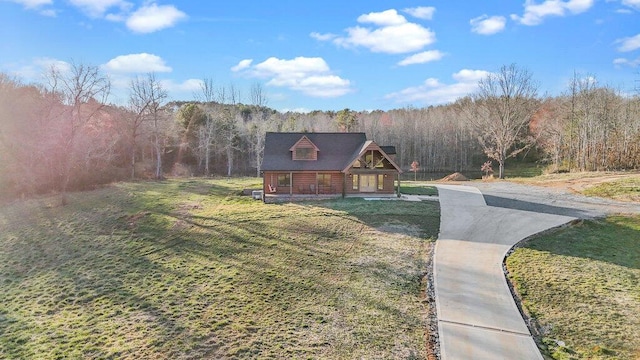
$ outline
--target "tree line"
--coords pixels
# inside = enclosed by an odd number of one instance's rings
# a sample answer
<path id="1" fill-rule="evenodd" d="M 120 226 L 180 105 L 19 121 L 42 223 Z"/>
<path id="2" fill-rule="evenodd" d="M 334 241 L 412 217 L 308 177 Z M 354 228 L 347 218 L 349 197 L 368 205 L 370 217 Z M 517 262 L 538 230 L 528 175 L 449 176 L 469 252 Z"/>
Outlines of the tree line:
<path id="1" fill-rule="evenodd" d="M 127 103 L 117 105 L 109 103 L 110 81 L 99 67 L 73 63 L 68 71 L 51 67 L 40 84 L 27 84 L 0 72 L 0 197 L 10 198 L 54 191 L 63 195 L 69 190 L 86 188 L 123 179 L 160 179 L 166 176 L 259 176 L 266 131 L 304 132 L 330 132 L 361 131 L 380 145 L 396 145 L 398 163 L 406 170 L 417 163 L 423 172 L 478 171 L 487 160 L 494 161 L 500 178 L 504 175 L 505 160 L 516 157 L 546 165 L 550 172 L 635 169 L 640 168 L 640 97 L 599 83 L 593 76 L 575 75 L 563 94 L 556 96 L 539 96 L 537 83 L 530 72 L 513 64 L 502 67 L 479 82 L 478 91 L 450 104 L 420 108 L 408 107 L 386 111 L 356 111 L 345 109 L 339 111 L 281 112 L 268 107 L 268 98 L 261 84 L 256 83 L 244 93 L 234 85 L 218 85 L 211 79 L 203 79 L 201 89 L 188 101 L 170 101 L 166 90 L 153 74 L 139 75 L 129 82 Z"/>

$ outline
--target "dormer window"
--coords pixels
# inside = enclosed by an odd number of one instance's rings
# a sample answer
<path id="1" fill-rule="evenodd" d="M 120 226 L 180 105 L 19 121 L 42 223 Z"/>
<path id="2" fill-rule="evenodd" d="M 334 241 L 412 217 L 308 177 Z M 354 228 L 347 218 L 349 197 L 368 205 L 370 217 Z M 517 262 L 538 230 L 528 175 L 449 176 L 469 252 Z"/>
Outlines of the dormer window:
<path id="1" fill-rule="evenodd" d="M 294 156 L 296 160 L 312 160 L 313 158 L 314 153 L 314 149 L 309 147 L 310 148 L 304 147 L 300 147 L 295 149 L 295 154 Z"/>
<path id="2" fill-rule="evenodd" d="M 317 160 L 318 154 L 319 149 L 310 140 L 307 136 L 303 136 L 289 149 L 292 153 L 292 160 L 313 161 Z"/>

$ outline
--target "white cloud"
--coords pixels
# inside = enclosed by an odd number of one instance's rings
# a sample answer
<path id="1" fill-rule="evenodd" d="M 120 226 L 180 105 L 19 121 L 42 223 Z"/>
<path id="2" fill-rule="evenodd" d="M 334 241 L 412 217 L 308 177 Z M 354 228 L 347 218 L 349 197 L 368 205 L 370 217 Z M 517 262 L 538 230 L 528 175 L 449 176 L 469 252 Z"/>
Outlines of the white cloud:
<path id="1" fill-rule="evenodd" d="M 72 64 L 61 60 L 45 57 L 32 59 L 30 63 L 24 64 L 26 63 L 5 65 L 7 67 L 6 72 L 18 78 L 27 82 L 35 82 L 42 83 L 45 77 L 52 67 L 64 74 L 69 74 Z"/>
<path id="2" fill-rule="evenodd" d="M 416 7 L 414 8 L 407 8 L 403 9 L 403 11 L 414 17 L 421 19 L 427 20 L 431 20 L 437 8 L 433 7 Z"/>
<path id="3" fill-rule="evenodd" d="M 272 57 L 265 60 L 265 61 L 254 66 L 255 73 L 261 77 L 268 77 L 274 75 L 284 75 L 288 78 L 297 77 L 304 77 L 309 74 L 329 73 L 330 69 L 324 59 L 317 57 L 312 58 L 306 57 L 297 57 L 291 60 L 285 60 Z"/>
<path id="4" fill-rule="evenodd" d="M 370 23 L 381 26 L 390 26 L 403 24 L 407 22 L 404 16 L 399 15 L 395 9 L 385 10 L 387 11 L 377 12 L 373 12 L 359 16 L 357 21 L 361 23 Z"/>
<path id="5" fill-rule="evenodd" d="M 27 9 L 36 9 L 41 7 L 43 6 L 50 5 L 54 4 L 52 0 L 8 0 L 10 1 L 19 4 L 23 6 Z"/>
<path id="6" fill-rule="evenodd" d="M 333 41 L 337 44 L 345 47 L 356 46 L 361 46 L 367 48 L 373 52 L 389 53 L 393 54 L 417 51 L 435 42 L 435 34 L 431 31 L 417 24 L 411 23 L 405 23 L 399 25 L 387 26 L 373 30 L 368 28 L 359 27 L 355 27 L 347 29 L 349 36 L 345 38 L 338 38 Z"/>
<path id="7" fill-rule="evenodd" d="M 413 52 L 421 50 L 426 46 L 435 42 L 435 33 L 429 29 L 415 23 L 408 22 L 405 17 L 400 15 L 396 10 L 392 9 L 381 12 L 374 12 L 362 15 L 357 19 L 359 23 L 368 24 L 373 24 L 375 27 L 369 27 L 357 26 L 345 29 L 348 35 L 343 37 L 337 36 L 322 35 L 318 33 L 312 33 L 312 37 L 322 41 L 332 40 L 336 45 L 346 47 L 363 47 L 368 49 L 373 52 L 396 54 L 401 53 Z"/>
<path id="8" fill-rule="evenodd" d="M 103 66 L 107 71 L 119 73 L 137 73 L 160 72 L 171 72 L 172 68 L 166 65 L 164 60 L 157 55 L 145 53 L 121 55 L 110 60 Z"/>
<path id="9" fill-rule="evenodd" d="M 70 3 L 78 8 L 85 13 L 90 17 L 98 18 L 103 16 L 107 10 L 113 7 L 117 7 L 122 10 L 129 9 L 132 5 L 132 4 L 123 0 L 69 0 Z"/>
<path id="10" fill-rule="evenodd" d="M 67 0 L 72 6 L 78 9 L 91 18 L 102 18 L 109 21 L 118 22 L 125 22 L 127 27 L 133 32 L 142 33 L 150 33 L 174 26 L 179 21 L 186 19 L 187 15 L 172 5 L 157 5 L 154 0 L 148 1 L 144 1 L 142 6 L 132 13 L 133 3 L 125 0 Z M 54 5 L 53 0 L 4 0 L 23 5 L 26 9 L 35 10 L 44 16 L 55 17 L 57 14 L 57 10 L 45 7 Z M 113 12 L 108 12 L 111 10 L 116 10 Z"/>
<path id="11" fill-rule="evenodd" d="M 319 41 L 329 41 L 334 39 L 338 36 L 337 35 L 329 33 L 325 34 L 321 34 L 316 32 L 313 32 L 309 35 L 313 38 Z"/>
<path id="12" fill-rule="evenodd" d="M 44 9 L 39 11 L 40 14 L 47 17 L 56 17 L 57 15 L 57 11 L 53 9 Z"/>
<path id="13" fill-rule="evenodd" d="M 430 50 L 426 51 L 412 55 L 404 59 L 397 64 L 400 66 L 405 66 L 415 64 L 421 64 L 430 62 L 437 61 L 443 58 L 445 54 L 437 50 Z"/>
<path id="14" fill-rule="evenodd" d="M 640 66 L 640 57 L 633 60 L 632 60 L 624 58 L 618 58 L 613 61 L 613 64 L 617 66 L 628 66 L 634 68 Z"/>
<path id="15" fill-rule="evenodd" d="M 516 21 L 522 24 L 531 26 L 541 24 L 545 17 L 554 16 L 562 17 L 571 14 L 578 14 L 589 10 L 594 4 L 594 0 L 569 0 L 565 1 L 561 0 L 546 0 L 538 4 L 533 0 L 526 0 L 524 7 L 524 13 L 521 17 L 515 14 L 511 15 L 512 20 Z"/>
<path id="16" fill-rule="evenodd" d="M 238 72 L 247 68 L 252 64 L 253 60 L 254 59 L 246 59 L 242 60 L 235 66 L 230 69 L 234 72 Z"/>
<path id="17" fill-rule="evenodd" d="M 394 100 L 398 103 L 421 103 L 427 105 L 434 105 L 451 103 L 462 97 L 471 94 L 477 90 L 478 82 L 487 76 L 491 73 L 483 70 L 474 70 L 464 69 L 452 75 L 456 83 L 448 84 L 443 84 L 438 79 L 430 78 L 424 81 L 421 85 L 407 88 L 398 92 L 392 93 L 385 96 L 388 99 Z"/>
<path id="18" fill-rule="evenodd" d="M 640 49 L 640 34 L 634 36 L 616 40 L 616 43 L 619 43 L 618 51 L 623 52 L 628 52 Z"/>
<path id="19" fill-rule="evenodd" d="M 485 35 L 490 35 L 498 33 L 504 30 L 506 23 L 506 18 L 502 16 L 493 16 L 483 15 L 470 20 L 471 27 L 471 31 L 478 34 Z"/>
<path id="20" fill-rule="evenodd" d="M 187 18 L 187 15 L 172 5 L 158 5 L 154 3 L 143 6 L 137 10 L 127 19 L 126 24 L 129 29 L 135 32 L 142 33 L 150 33 L 174 26 L 179 21 Z"/>
<path id="21" fill-rule="evenodd" d="M 167 79 L 159 81 L 163 88 L 170 92 L 193 92 L 202 90 L 203 81 L 199 79 L 189 79 L 184 81 L 180 83 L 176 83 L 174 80 Z"/>
<path id="22" fill-rule="evenodd" d="M 623 0 L 622 3 L 623 5 L 634 8 L 640 10 L 640 0 Z"/>
<path id="23" fill-rule="evenodd" d="M 71 69 L 71 64 L 65 61 L 46 57 L 44 58 L 38 58 L 34 60 L 34 64 L 45 70 L 45 71 L 53 67 L 54 68 L 63 73 L 69 72 Z"/>
<path id="24" fill-rule="evenodd" d="M 16 3 L 22 5 L 25 9 L 37 11 L 41 15 L 49 17 L 57 17 L 57 11 L 49 8 L 44 8 L 53 4 L 53 0 L 7 0 Z"/>
<path id="25" fill-rule="evenodd" d="M 251 63 L 244 60 L 232 68 L 232 71 L 239 72 L 244 76 L 257 78 L 268 79 L 266 85 L 271 86 L 288 88 L 315 97 L 336 97 L 344 95 L 352 91 L 350 81 L 333 74 L 330 68 L 324 59 L 317 57 L 313 58 L 305 57 L 299 57 L 289 60 L 271 57 L 261 63 L 251 66 Z"/>
<path id="26" fill-rule="evenodd" d="M 124 22 L 126 19 L 126 14 L 122 13 L 110 13 L 105 15 L 105 19 L 109 21 L 118 22 Z"/>

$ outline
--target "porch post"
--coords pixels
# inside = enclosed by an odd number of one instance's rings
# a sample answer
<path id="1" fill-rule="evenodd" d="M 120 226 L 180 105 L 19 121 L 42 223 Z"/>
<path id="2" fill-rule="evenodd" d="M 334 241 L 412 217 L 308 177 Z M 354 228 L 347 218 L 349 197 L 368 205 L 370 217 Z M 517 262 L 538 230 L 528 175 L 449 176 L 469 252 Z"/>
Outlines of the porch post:
<path id="1" fill-rule="evenodd" d="M 290 189 L 290 196 L 294 195 L 293 194 L 292 191 L 293 193 L 293 172 L 291 172 L 289 173 L 290 177 L 290 181 L 289 185 Z"/>
<path id="2" fill-rule="evenodd" d="M 397 197 L 400 197 L 401 195 L 400 185 L 401 185 L 400 177 L 400 173 L 398 171 L 397 176 Z"/>
<path id="3" fill-rule="evenodd" d="M 342 197 L 345 198 L 346 194 L 346 190 L 348 174 L 346 173 L 342 173 L 343 180 Z"/>

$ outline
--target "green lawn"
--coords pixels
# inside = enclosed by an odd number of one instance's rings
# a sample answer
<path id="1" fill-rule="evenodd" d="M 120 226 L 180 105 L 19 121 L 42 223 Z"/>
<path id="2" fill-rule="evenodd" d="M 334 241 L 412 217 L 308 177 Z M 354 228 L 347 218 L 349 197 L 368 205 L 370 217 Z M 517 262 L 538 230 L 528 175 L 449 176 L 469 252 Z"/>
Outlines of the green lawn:
<path id="1" fill-rule="evenodd" d="M 610 198 L 618 200 L 640 202 L 640 176 L 639 176 L 602 183 L 588 188 L 582 192 L 584 195 Z"/>
<path id="2" fill-rule="evenodd" d="M 539 165 L 534 163 L 517 161 L 513 160 L 514 161 L 508 161 L 505 165 L 505 178 L 509 179 L 516 178 L 530 178 L 539 176 L 543 174 L 543 168 Z M 493 165 L 494 174 L 497 178 L 499 168 L 497 163 Z"/>
<path id="3" fill-rule="evenodd" d="M 68 207 L 56 206 L 53 197 L 15 202 L 0 209 L 0 359 L 135 358 L 222 358 L 229 359 L 252 358 L 426 358 L 427 313 L 432 305 L 424 299 L 423 280 L 432 245 L 438 233 L 439 216 L 438 203 L 420 202 L 345 200 L 275 205 L 268 205 L 237 194 L 244 187 L 256 187 L 256 179 L 238 181 L 216 180 L 172 180 L 144 183 L 122 183 L 95 191 L 70 194 Z"/>
<path id="4" fill-rule="evenodd" d="M 402 194 L 411 195 L 423 195 L 434 196 L 438 195 L 437 188 L 434 186 L 426 185 L 420 182 L 406 181 L 402 181 L 400 189 Z"/>
<path id="5" fill-rule="evenodd" d="M 590 221 L 530 240 L 508 257 L 506 261 L 510 279 L 521 297 L 524 309 L 539 324 L 546 353 L 555 359 L 639 359 L 640 353 L 640 216 L 613 216 L 604 220 Z"/>

